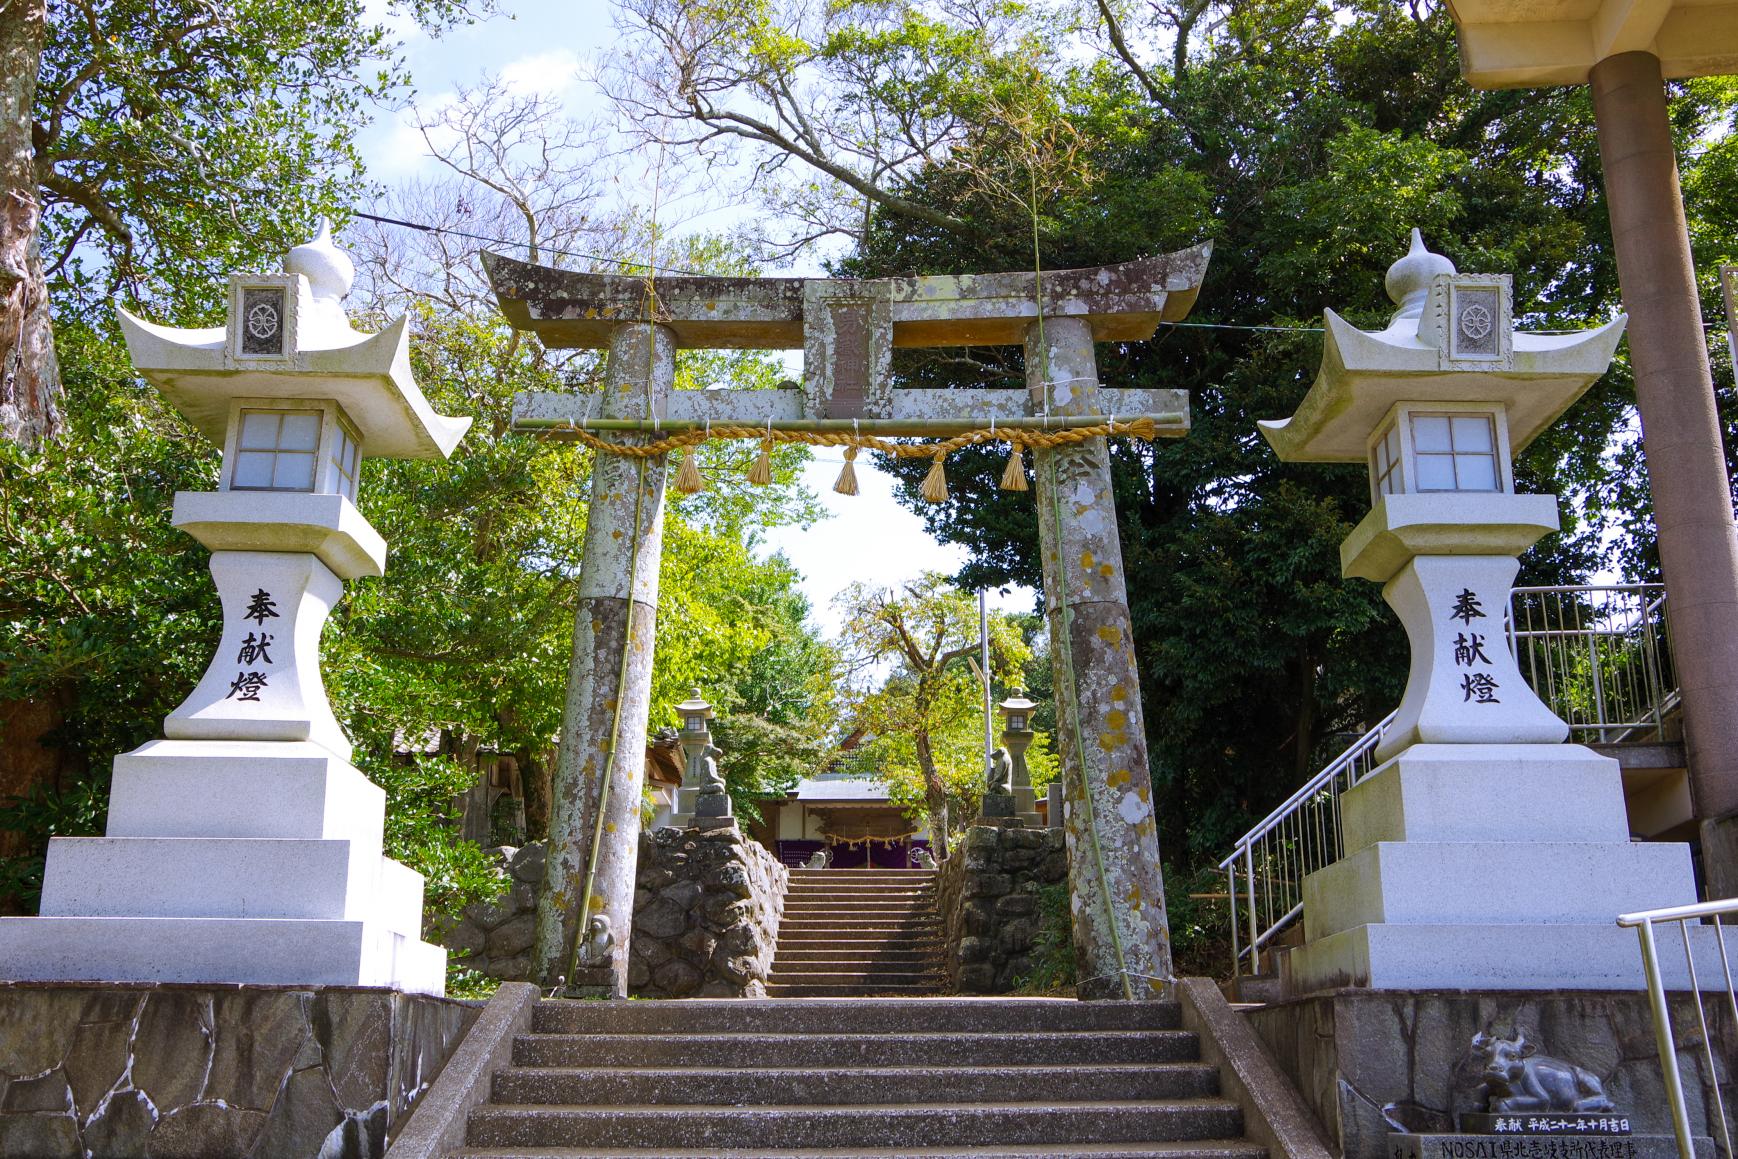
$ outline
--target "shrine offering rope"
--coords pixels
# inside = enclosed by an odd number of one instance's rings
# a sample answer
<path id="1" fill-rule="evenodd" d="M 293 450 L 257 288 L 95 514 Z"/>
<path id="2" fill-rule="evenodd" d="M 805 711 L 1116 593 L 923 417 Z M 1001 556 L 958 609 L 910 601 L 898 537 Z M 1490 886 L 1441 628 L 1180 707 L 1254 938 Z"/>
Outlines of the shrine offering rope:
<path id="1" fill-rule="evenodd" d="M 555 429 L 599 453 L 645 460 L 677 450 L 685 452 L 677 473 L 676 490 L 690 494 L 705 489 L 705 482 L 685 451 L 711 440 L 759 440 L 762 445 L 761 453 L 747 474 L 751 483 L 771 483 L 770 449 L 774 443 L 797 443 L 815 447 L 846 447 L 846 463 L 834 490 L 850 495 L 858 493 L 852 461 L 857 450 L 865 447 L 901 458 L 930 458 L 934 462 L 921 490 L 925 499 L 939 503 L 948 499 L 943 464 L 948 454 L 968 447 L 999 442 L 1012 446 L 1012 455 L 999 485 L 1003 490 L 1026 491 L 1023 453 L 1026 448 L 1049 449 L 1074 445 L 1096 438 L 1127 437 L 1150 441 L 1158 438 L 1158 424 L 1149 416 L 1122 421 L 1113 419 L 1095 425 L 1071 427 L 1054 431 L 1026 428 L 979 428 L 942 441 L 909 443 L 857 432 L 784 430 L 738 424 L 722 424 L 695 428 L 663 436 L 646 443 L 613 442 L 575 424 Z"/>

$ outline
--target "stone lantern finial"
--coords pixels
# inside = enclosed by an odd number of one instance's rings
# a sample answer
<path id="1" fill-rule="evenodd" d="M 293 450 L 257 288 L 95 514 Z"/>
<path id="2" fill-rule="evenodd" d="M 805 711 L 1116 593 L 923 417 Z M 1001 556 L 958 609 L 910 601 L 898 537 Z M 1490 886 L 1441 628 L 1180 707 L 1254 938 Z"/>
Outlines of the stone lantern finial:
<path id="1" fill-rule="evenodd" d="M 1439 275 L 1455 275 L 1458 271 L 1450 260 L 1426 248 L 1420 229 L 1414 227 L 1411 231 L 1409 252 L 1390 266 L 1385 279 L 1385 289 L 1391 300 L 1400 308 L 1392 320 L 1396 323 L 1421 316 L 1434 278 Z"/>
<path id="2" fill-rule="evenodd" d="M 342 305 L 354 282 L 355 266 L 350 257 L 337 247 L 332 240 L 330 219 L 322 217 L 318 235 L 311 241 L 292 248 L 286 256 L 284 266 L 286 273 L 303 275 L 308 282 L 316 324 L 324 330 L 336 327 L 349 332 L 350 326 Z"/>
<path id="3" fill-rule="evenodd" d="M 290 249 L 284 264 L 286 272 L 305 275 L 315 299 L 339 301 L 347 297 L 354 282 L 355 267 L 348 255 L 336 247 L 332 239 L 330 219 L 321 218 L 319 234 L 313 240 Z"/>

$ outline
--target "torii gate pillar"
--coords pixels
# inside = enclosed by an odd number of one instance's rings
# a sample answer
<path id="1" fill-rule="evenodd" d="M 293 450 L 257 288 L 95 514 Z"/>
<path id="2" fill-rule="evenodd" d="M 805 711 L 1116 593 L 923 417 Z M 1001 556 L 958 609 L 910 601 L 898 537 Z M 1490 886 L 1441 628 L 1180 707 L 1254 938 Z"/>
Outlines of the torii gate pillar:
<path id="1" fill-rule="evenodd" d="M 553 779 L 546 884 L 537 899 L 534 971 L 546 986 L 559 977 L 612 997 L 625 998 L 640 820 L 644 741 L 649 717 L 667 455 L 638 459 L 598 454 L 594 459 L 571 659 L 557 766 Z M 611 328 L 602 413 L 609 418 L 642 419 L 657 416 L 674 381 L 676 339 L 668 327 L 627 321 Z M 570 973 L 576 938 L 583 934 L 582 907 L 586 918 L 608 916 L 615 941 L 607 966 L 594 963 L 583 980 Z M 644 441 L 645 436 L 627 435 L 623 442 Z"/>
<path id="2" fill-rule="evenodd" d="M 1108 440 L 1096 439 L 1053 450 L 1034 450 L 1043 583 L 1054 673 L 1071 887 L 1071 912 L 1080 998 L 1144 998 L 1164 993 L 1172 965 L 1154 810 L 1149 779 L 1142 706 L 1111 479 Z M 1024 347 L 1031 410 L 1059 416 L 1092 415 L 1100 409 L 1092 330 L 1083 318 L 1059 317 L 1029 326 Z"/>

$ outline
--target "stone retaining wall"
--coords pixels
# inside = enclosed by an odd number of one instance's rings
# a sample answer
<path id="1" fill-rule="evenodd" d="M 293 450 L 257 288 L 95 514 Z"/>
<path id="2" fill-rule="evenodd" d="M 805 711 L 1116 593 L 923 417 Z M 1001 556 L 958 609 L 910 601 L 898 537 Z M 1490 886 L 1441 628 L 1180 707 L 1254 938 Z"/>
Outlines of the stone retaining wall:
<path id="1" fill-rule="evenodd" d="M 956 849 L 937 874 L 937 899 L 947 948 L 946 969 L 952 990 L 967 994 L 998 994 L 1012 991 L 1016 979 L 1031 971 L 1030 953 L 1039 932 L 1038 893 L 1041 888 L 1068 880 L 1064 830 L 974 826 L 966 831 Z"/>
<path id="2" fill-rule="evenodd" d="M 661 828 L 641 836 L 636 882 L 634 925 L 628 976 L 631 993 L 648 997 L 765 997 L 783 907 L 789 871 L 768 851 L 733 825 L 714 829 Z"/>
<path id="3" fill-rule="evenodd" d="M 503 981 L 529 981 L 532 967 L 531 952 L 535 934 L 535 894 L 544 877 L 545 847 L 538 842 L 520 848 L 504 847 L 494 851 L 500 858 L 507 883 L 501 895 L 492 901 L 467 905 L 457 923 L 437 917 L 431 924 L 430 939 L 448 948 L 455 964 Z"/>
<path id="4" fill-rule="evenodd" d="M 43 1159 L 144 1156 L 160 1159 L 286 1159 L 379 1159 L 388 1136 L 428 1087 L 477 1015 L 479 1004 L 371 989 L 168 985 L 15 983 L 0 985 L 0 1155 Z"/>
<path id="5" fill-rule="evenodd" d="M 662 828 L 640 835 L 629 971 L 630 993 L 644 997 L 763 997 L 775 947 L 789 871 L 770 853 L 734 826 L 706 830 Z M 505 981 L 530 981 L 536 891 L 544 872 L 544 847 L 536 845 L 500 850 L 509 885 L 495 901 L 467 906 L 460 921 L 437 926 L 433 938 L 448 948 L 460 965 Z"/>

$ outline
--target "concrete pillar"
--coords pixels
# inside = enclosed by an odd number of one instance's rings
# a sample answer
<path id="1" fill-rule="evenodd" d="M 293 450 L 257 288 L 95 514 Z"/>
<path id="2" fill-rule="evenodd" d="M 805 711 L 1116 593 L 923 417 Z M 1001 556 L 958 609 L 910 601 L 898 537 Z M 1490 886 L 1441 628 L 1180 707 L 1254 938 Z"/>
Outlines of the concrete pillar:
<path id="1" fill-rule="evenodd" d="M 1065 790 L 1073 933 L 1081 998 L 1156 998 L 1166 996 L 1173 973 L 1140 696 L 1106 440 L 1095 439 L 1034 455 L 1044 586 L 1055 676 L 1058 739 Z M 1098 387 L 1090 323 L 1079 318 L 1055 318 L 1029 328 L 1024 347 L 1033 414 L 1095 414 Z"/>
<path id="2" fill-rule="evenodd" d="M 570 963 L 596 834 L 600 835 L 586 916 L 608 916 L 615 947 L 605 975 L 590 971 L 600 992 L 625 998 L 654 644 L 666 455 L 642 460 L 599 453 L 594 461 L 572 654 L 557 767 L 552 786 L 547 874 L 537 905 L 536 975 L 548 986 L 564 974 L 574 983 Z M 611 418 L 648 418 L 673 385 L 676 342 L 672 330 L 655 324 L 629 323 L 616 327 L 611 336 L 602 413 Z M 605 777 L 610 787 L 600 830 L 597 807 Z"/>
<path id="3" fill-rule="evenodd" d="M 1713 897 L 1738 896 L 1738 844 L 1719 833 L 1738 826 L 1738 542 L 1720 429 L 1659 61 L 1651 53 L 1630 51 L 1595 64 L 1590 75 L 1623 303 L 1630 317 L 1628 332 L 1683 708 L 1693 799 L 1703 827 L 1707 887 Z"/>

